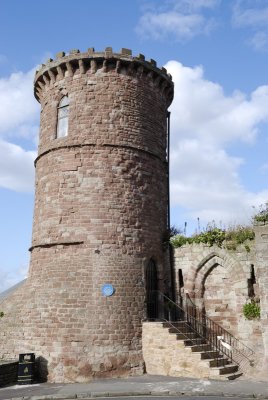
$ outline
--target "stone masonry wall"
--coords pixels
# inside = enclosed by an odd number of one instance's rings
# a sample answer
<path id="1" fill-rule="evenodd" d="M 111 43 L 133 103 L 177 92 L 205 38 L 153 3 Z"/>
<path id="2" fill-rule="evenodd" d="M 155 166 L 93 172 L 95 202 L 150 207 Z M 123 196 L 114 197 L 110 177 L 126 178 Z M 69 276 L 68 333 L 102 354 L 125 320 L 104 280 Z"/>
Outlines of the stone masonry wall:
<path id="1" fill-rule="evenodd" d="M 256 251 L 257 282 L 258 281 L 260 295 L 261 317 L 261 324 L 264 347 L 262 362 L 259 366 L 259 376 L 267 378 L 268 374 L 268 225 L 264 224 L 262 225 L 260 224 L 255 226 Z"/>
<path id="2" fill-rule="evenodd" d="M 144 373 L 141 342 L 141 321 L 146 316 L 144 272 L 151 257 L 156 262 L 160 278 L 159 287 L 163 289 L 167 255 L 162 245 L 167 226 L 167 198 L 168 194 L 166 153 L 167 127 L 166 121 L 167 109 L 173 97 L 173 83 L 165 70 L 157 68 L 154 60 L 146 61 L 142 55 L 133 58 L 130 51 L 124 50 L 118 55 L 109 48 L 103 53 L 95 53 L 91 48 L 86 54 L 74 50 L 66 57 L 62 52 L 55 61 L 51 60 L 37 72 L 35 80 L 35 94 L 41 105 L 40 141 L 36 163 L 36 188 L 30 272 L 26 283 L 0 305 L 5 314 L 0 335 L 0 353 L 2 357 L 13 357 L 22 352 L 35 352 L 41 359 L 42 368 L 49 380 L 58 382 L 87 381 L 97 376 L 121 376 Z M 63 96 L 69 96 L 69 121 L 68 136 L 56 139 L 58 105 Z M 102 297 L 101 287 L 107 282 L 116 288 L 112 297 Z"/>
<path id="3" fill-rule="evenodd" d="M 254 267 L 257 281 L 254 285 L 254 289 L 256 297 L 260 296 L 259 287 L 260 278 L 258 264 L 256 258 L 255 241 L 249 241 L 250 253 L 246 250 L 245 245 L 240 245 L 234 250 L 201 244 L 186 245 L 175 250 L 175 270 L 177 295 L 188 293 L 195 303 L 205 311 L 208 316 L 236 337 L 243 343 L 255 351 L 255 363 L 260 365 L 264 352 L 264 344 L 266 340 L 263 335 L 262 320 L 246 320 L 243 314 L 243 306 L 249 299 L 249 282 L 252 266 Z M 179 281 L 179 269 L 181 269 L 183 276 L 184 286 Z"/>
<path id="4" fill-rule="evenodd" d="M 219 379 L 218 372 L 210 368 L 208 361 L 200 359 L 200 354 L 192 352 L 190 348 L 185 347 L 183 341 L 176 340 L 176 335 L 169 334 L 168 329 L 164 328 L 162 322 L 144 322 L 142 334 L 143 354 L 147 373 L 151 375 L 159 375 L 181 377 L 187 377 Z"/>

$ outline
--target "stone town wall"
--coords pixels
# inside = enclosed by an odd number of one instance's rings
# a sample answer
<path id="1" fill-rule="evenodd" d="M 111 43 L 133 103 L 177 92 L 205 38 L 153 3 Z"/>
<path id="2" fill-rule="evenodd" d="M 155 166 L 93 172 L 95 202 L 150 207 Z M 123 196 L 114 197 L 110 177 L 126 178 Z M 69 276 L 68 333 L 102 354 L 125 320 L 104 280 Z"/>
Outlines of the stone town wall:
<path id="1" fill-rule="evenodd" d="M 61 52 L 56 60 L 50 60 L 37 72 L 35 80 L 35 96 L 41 104 L 40 142 L 36 162 L 36 189 L 30 271 L 28 281 L 0 305 L 5 314 L 1 322 L 0 343 L 0 353 L 2 357 L 16 357 L 19 353 L 32 352 L 41 357 L 43 372 L 49 380 L 58 382 L 87 381 L 93 377 L 120 376 L 143 373 L 141 338 L 141 324 L 145 310 L 144 270 L 150 259 L 154 260 L 158 268 L 159 288 L 164 290 L 165 273 L 167 256 L 162 244 L 167 227 L 167 198 L 168 194 L 166 153 L 167 137 L 166 111 L 173 97 L 173 84 L 165 69 L 158 69 L 154 60 L 145 61 L 144 56 L 132 57 L 131 52 L 125 49 L 118 55 L 109 48 L 103 53 L 96 53 L 91 49 L 84 54 L 74 50 L 67 56 Z M 63 96 L 69 96 L 69 128 L 67 137 L 56 138 L 58 105 Z M 116 293 L 109 298 L 102 297 L 101 290 L 104 283 L 113 284 Z"/>
<path id="2" fill-rule="evenodd" d="M 245 245 L 240 245 L 234 250 L 201 244 L 186 245 L 175 250 L 174 254 L 175 262 L 176 290 L 178 295 L 188 293 L 195 303 L 205 311 L 207 315 L 240 340 L 246 345 L 253 349 L 256 354 L 256 360 L 259 364 L 263 358 L 264 350 L 266 340 L 263 335 L 263 324 L 262 320 L 246 320 L 243 314 L 243 306 L 250 298 L 250 281 L 253 266 L 256 277 L 256 283 L 252 285 L 256 297 L 263 298 L 263 293 L 260 292 L 260 283 L 264 279 L 265 271 L 260 272 L 256 258 L 256 251 L 257 241 L 249 241 L 248 244 L 250 251 L 246 250 Z M 183 274 L 183 285 L 180 277 L 179 274 Z"/>
<path id="3" fill-rule="evenodd" d="M 262 362 L 259 367 L 259 375 L 267 378 L 268 374 L 268 224 L 260 224 L 255 226 L 256 255 L 256 261 L 257 275 L 259 290 L 260 301 L 261 311 L 261 319 L 260 317 L 261 324 L 264 349 L 263 355 Z"/>

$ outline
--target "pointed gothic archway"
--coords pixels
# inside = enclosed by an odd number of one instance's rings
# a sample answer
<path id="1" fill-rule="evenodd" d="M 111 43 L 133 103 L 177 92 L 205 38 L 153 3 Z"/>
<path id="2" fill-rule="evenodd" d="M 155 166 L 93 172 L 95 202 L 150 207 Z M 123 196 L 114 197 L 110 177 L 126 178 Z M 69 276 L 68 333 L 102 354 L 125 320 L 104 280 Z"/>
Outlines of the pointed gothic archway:
<path id="1" fill-rule="evenodd" d="M 238 331 L 238 312 L 241 302 L 245 301 L 247 290 L 247 282 L 246 277 L 241 265 L 225 252 L 222 251 L 218 253 L 213 252 L 204 257 L 195 268 L 192 281 L 192 293 L 194 293 L 195 303 L 211 318 L 233 334 L 237 335 Z M 237 290 L 237 284 L 239 284 L 239 290 Z"/>

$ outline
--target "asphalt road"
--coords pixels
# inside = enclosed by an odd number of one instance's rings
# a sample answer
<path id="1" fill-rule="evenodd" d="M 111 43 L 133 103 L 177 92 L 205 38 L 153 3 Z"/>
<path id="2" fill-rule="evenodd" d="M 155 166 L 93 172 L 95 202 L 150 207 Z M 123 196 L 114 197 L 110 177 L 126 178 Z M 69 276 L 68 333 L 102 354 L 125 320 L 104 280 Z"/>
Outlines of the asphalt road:
<path id="1" fill-rule="evenodd" d="M 29 385 L 14 385 L 0 389 L 0 400 L 48 400 L 94 399 L 113 400 L 117 399 L 122 400 L 130 399 L 147 400 L 185 399 L 190 400 L 202 400 L 206 399 L 213 400 L 233 400 L 234 398 L 268 400 L 268 383 L 264 381 L 249 381 L 248 379 L 231 381 L 225 381 L 189 378 L 179 378 L 163 376 L 142 375 L 135 377 L 96 380 L 86 383 L 74 383 L 70 384 L 50 383 L 46 383 Z"/>
<path id="2" fill-rule="evenodd" d="M 212 400 L 233 400 L 236 398 L 234 397 L 229 397 L 207 396 L 201 396 L 197 397 L 197 396 L 193 397 L 187 396 L 128 396 L 124 397 L 120 396 L 121 397 L 95 397 L 83 398 L 83 400 L 203 400 L 207 399 Z M 69 399 L 71 398 L 57 398 L 57 400 L 77 400 L 77 398 Z M 248 397 L 242 398 L 240 396 L 240 400 L 252 400 L 252 398 L 246 398 Z"/>
<path id="3" fill-rule="evenodd" d="M 118 398 L 119 397 L 112 397 L 108 396 L 110 397 L 93 397 L 89 399 L 93 400 L 91 399 L 100 400 L 132 400 L 136 399 L 141 400 L 178 400 L 176 399 L 183 400 L 203 400 L 207 399 L 212 400 L 234 400 L 235 398 L 236 397 L 215 396 L 162 396 L 126 396 Z M 243 400 L 252 400 L 252 398 L 246 398 L 248 397 L 242 398 L 244 397 L 238 399 Z M 66 399 L 62 399 L 60 400 L 64 400 Z"/>

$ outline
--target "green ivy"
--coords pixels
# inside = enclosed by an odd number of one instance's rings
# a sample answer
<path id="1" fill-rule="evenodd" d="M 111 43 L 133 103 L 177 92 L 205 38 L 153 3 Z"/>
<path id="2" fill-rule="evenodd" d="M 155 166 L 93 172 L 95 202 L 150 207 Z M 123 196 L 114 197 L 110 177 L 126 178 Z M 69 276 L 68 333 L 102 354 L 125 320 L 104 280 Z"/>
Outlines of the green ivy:
<path id="1" fill-rule="evenodd" d="M 243 309 L 243 313 L 246 319 L 251 320 L 260 318 L 260 307 L 259 303 L 255 302 L 256 301 L 252 301 L 249 303 L 244 304 Z"/>
<path id="2" fill-rule="evenodd" d="M 0 317 L 1 319 L 4 315 L 4 313 L 2 312 L 0 312 Z"/>
<path id="3" fill-rule="evenodd" d="M 214 226 L 209 225 L 206 230 L 198 234 L 196 234 L 190 237 L 187 237 L 181 234 L 173 236 L 170 240 L 171 244 L 176 248 L 188 244 L 196 243 L 198 244 L 202 243 L 207 244 L 210 246 L 216 245 L 220 247 L 224 247 L 230 250 L 235 250 L 237 245 L 242 244 L 248 240 L 254 240 L 255 235 L 253 230 L 249 227 L 238 226 L 227 230 L 223 230 Z M 249 245 L 245 245 L 246 251 L 250 251 Z"/>

